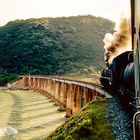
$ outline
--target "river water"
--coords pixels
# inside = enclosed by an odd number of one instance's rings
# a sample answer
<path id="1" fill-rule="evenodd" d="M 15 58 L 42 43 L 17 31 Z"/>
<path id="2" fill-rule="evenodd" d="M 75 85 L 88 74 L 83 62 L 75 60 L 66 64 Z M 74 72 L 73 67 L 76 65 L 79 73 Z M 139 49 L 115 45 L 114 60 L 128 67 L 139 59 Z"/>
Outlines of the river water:
<path id="1" fill-rule="evenodd" d="M 59 126 L 64 122 L 66 121 L 65 114 L 65 112 L 59 112 L 58 109 L 59 107 L 54 105 L 54 103 L 50 101 L 50 99 L 38 93 L 30 91 L 7 90 L 0 90 L 0 140 L 27 140 L 32 139 L 32 140 L 36 139 L 37 140 L 42 139 L 47 136 Z"/>

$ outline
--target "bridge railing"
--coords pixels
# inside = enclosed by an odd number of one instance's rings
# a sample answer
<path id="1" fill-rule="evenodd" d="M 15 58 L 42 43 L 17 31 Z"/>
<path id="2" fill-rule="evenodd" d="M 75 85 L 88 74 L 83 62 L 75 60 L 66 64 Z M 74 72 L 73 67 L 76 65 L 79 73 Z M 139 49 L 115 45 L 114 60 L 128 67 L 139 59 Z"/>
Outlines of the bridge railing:
<path id="1" fill-rule="evenodd" d="M 55 103 L 56 104 L 60 106 L 60 109 L 58 110 L 66 110 L 66 116 L 69 117 L 74 114 L 80 111 L 81 108 L 89 102 L 98 98 L 109 98 L 111 97 L 107 92 L 103 90 L 101 86 L 91 83 L 77 80 L 69 79 L 62 77 L 56 77 L 52 76 L 48 77 L 42 76 L 23 76 L 20 80 L 16 82 L 15 86 L 18 88 L 29 88 L 29 90 L 34 90 L 39 91 L 52 99 Z"/>

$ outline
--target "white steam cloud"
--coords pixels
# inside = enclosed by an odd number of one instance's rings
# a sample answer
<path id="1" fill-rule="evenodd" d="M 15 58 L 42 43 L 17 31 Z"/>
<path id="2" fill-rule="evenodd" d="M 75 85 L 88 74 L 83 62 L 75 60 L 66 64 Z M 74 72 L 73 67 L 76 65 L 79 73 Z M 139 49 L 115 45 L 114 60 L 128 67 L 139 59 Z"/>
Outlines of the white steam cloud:
<path id="1" fill-rule="evenodd" d="M 116 24 L 115 28 L 116 32 L 112 33 L 114 34 L 107 33 L 104 38 L 103 41 L 105 44 L 104 48 L 105 50 L 105 55 L 104 53 L 105 58 L 105 62 L 107 63 L 111 63 L 114 58 L 120 54 L 126 51 L 132 50 L 132 48 L 130 44 L 131 42 L 131 38 L 130 34 L 131 36 L 130 23 L 130 19 L 129 19 L 125 17 L 121 17 L 120 20 L 119 24 Z"/>

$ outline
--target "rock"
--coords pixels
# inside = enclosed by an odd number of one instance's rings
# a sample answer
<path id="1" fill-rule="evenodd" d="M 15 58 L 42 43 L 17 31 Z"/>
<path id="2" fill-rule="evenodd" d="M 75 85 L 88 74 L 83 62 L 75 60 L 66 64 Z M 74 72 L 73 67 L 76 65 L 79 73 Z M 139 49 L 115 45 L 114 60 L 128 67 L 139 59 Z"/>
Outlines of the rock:
<path id="1" fill-rule="evenodd" d="M 16 135 L 18 132 L 16 129 L 10 126 L 7 127 L 1 128 L 0 129 L 0 137 L 5 136 L 12 135 Z"/>

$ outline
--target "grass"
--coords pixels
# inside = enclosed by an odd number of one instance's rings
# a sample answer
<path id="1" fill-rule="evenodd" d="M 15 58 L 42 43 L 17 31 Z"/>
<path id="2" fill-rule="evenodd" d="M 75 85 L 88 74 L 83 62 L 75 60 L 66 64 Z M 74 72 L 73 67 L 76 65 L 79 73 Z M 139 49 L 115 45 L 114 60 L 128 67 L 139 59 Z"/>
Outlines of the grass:
<path id="1" fill-rule="evenodd" d="M 107 120 L 107 100 L 98 100 L 94 102 L 92 102 L 90 103 L 83 108 L 82 111 L 73 116 L 65 123 L 59 127 L 47 138 L 45 139 L 60 140 L 113 140 L 114 138 L 111 129 Z"/>

